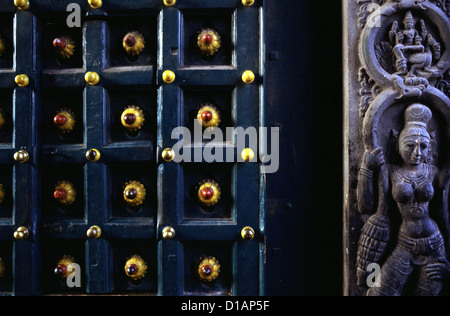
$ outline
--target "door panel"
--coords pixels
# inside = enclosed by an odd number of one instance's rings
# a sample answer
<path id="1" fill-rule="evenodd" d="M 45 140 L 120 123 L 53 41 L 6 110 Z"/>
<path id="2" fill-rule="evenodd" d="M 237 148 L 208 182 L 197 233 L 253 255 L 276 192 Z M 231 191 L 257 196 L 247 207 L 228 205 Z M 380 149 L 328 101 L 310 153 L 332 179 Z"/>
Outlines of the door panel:
<path id="1" fill-rule="evenodd" d="M 171 138 L 174 127 L 185 126 L 194 134 L 197 114 L 202 104 L 214 105 L 220 114 L 220 127 L 259 127 L 261 114 L 264 110 L 261 103 L 263 66 L 261 59 L 262 0 L 247 7 L 237 0 L 205 1 L 181 1 L 173 6 L 164 5 L 164 0 L 106 1 L 96 10 L 85 1 L 30 1 L 29 7 L 16 8 L 12 1 L 0 0 L 0 34 L 5 48 L 0 59 L 0 108 L 5 122 L 0 131 L 0 176 L 4 197 L 0 205 L 0 257 L 6 270 L 0 280 L 0 292 L 4 295 L 144 293 L 151 295 L 257 295 L 263 293 L 261 253 L 264 242 L 260 164 L 237 162 L 241 155 L 235 141 L 217 145 L 232 152 L 233 161 L 207 163 L 203 158 L 196 162 L 165 162 L 161 155 L 165 148 L 172 148 L 179 140 Z M 199 32 L 206 28 L 214 29 L 221 37 L 221 47 L 214 56 L 202 56 L 197 47 Z M 198 192 L 204 181 L 214 181 L 220 188 L 220 199 L 216 205 L 208 207 L 199 202 Z M 135 56 L 125 51 L 123 43 L 126 33 L 137 30 L 146 46 Z M 82 26 L 71 28 L 66 23 L 68 3 L 78 3 L 82 11 Z M 63 270 L 72 265 L 68 262 L 78 263 L 82 287 L 69 287 Z M 183 148 L 193 154 L 206 147 L 208 142 L 199 141 Z M 253 227 L 256 236 L 249 241 L 240 236 L 245 226 Z M 257 75 L 253 83 L 244 83 L 241 76 L 248 69 Z M 164 82 L 164 73 L 167 69 L 176 75 L 172 83 Z M 138 117 L 144 117 L 143 125 L 134 131 L 131 127 Z M 168 238 L 164 233 L 169 226 L 175 231 L 173 238 Z M 206 280 L 213 273 L 218 273 L 216 280 Z M 142 261 L 131 266 L 138 255 Z M 132 277 L 145 270 L 141 278 Z M 126 111 L 132 111 L 133 115 L 124 117 Z"/>

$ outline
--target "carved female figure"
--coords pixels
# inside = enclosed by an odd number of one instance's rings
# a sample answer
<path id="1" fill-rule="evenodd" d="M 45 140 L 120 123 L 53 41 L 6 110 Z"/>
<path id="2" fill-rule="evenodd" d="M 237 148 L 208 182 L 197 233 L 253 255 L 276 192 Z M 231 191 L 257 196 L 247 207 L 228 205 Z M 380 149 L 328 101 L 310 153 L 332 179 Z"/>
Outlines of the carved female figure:
<path id="1" fill-rule="evenodd" d="M 381 268 L 381 285 L 368 290 L 367 295 L 375 295 L 398 296 L 404 294 L 404 289 L 415 271 L 419 277 L 415 279 L 414 294 L 422 296 L 438 295 L 442 288 L 442 279 L 450 277 L 450 265 L 447 260 L 443 236 L 437 223 L 430 214 L 430 204 L 438 184 L 438 168 L 425 162 L 431 149 L 431 136 L 426 128 L 432 117 L 432 113 L 429 108 L 421 104 L 413 104 L 406 109 L 405 116 L 405 125 L 398 138 L 398 151 L 403 163 L 396 165 L 386 165 L 385 170 L 388 177 L 387 185 L 383 188 L 389 192 L 378 192 L 392 197 L 401 216 L 401 222 L 398 231 L 398 239 L 390 238 L 397 243 Z M 383 150 L 379 148 L 372 151 L 366 151 L 359 177 L 358 192 L 358 204 L 361 212 L 369 212 L 373 210 L 374 192 L 372 177 L 374 171 L 385 165 Z M 378 237 L 360 240 L 360 256 L 364 256 L 365 251 L 384 251 L 376 246 Z M 385 221 L 389 221 L 389 214 L 385 214 Z M 394 211 L 388 208 L 388 212 Z"/>

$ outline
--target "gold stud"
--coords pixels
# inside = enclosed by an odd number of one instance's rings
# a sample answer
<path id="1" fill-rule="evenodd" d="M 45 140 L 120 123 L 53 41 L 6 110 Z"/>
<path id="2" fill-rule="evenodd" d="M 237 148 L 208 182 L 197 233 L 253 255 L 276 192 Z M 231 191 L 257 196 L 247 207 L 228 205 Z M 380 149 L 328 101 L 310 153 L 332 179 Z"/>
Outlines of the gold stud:
<path id="1" fill-rule="evenodd" d="M 72 256 L 65 255 L 57 262 L 56 267 L 54 270 L 54 274 L 59 277 L 63 279 L 65 279 L 72 274 L 75 268 L 74 266 L 75 260 Z"/>
<path id="2" fill-rule="evenodd" d="M 73 130 L 74 127 L 76 122 L 75 117 L 75 115 L 71 110 L 67 109 L 62 109 L 54 116 L 53 121 L 55 125 L 55 126 L 60 132 L 64 134 L 69 133 Z"/>
<path id="3" fill-rule="evenodd" d="M 133 255 L 131 258 L 126 261 L 124 269 L 127 276 L 128 277 L 134 280 L 138 280 L 144 278 L 148 268 L 146 262 L 138 255 Z"/>
<path id="4" fill-rule="evenodd" d="M 204 282 L 211 282 L 215 280 L 219 277 L 220 271 L 220 264 L 218 260 L 216 258 L 212 257 L 208 257 L 204 258 L 205 257 L 201 258 L 200 257 L 200 262 L 197 269 L 197 274 L 200 280 Z"/>
<path id="5" fill-rule="evenodd" d="M 87 160 L 92 162 L 96 162 L 100 159 L 101 155 L 99 151 L 96 149 L 91 149 L 86 152 L 86 158 Z"/>
<path id="6" fill-rule="evenodd" d="M 6 194 L 4 189 L 3 184 L 0 184 L 0 204 L 3 204 L 5 197 Z"/>
<path id="7" fill-rule="evenodd" d="M 248 84 L 252 83 L 255 79 L 255 75 L 252 71 L 248 70 L 244 72 L 242 76 L 242 81 L 247 84 Z"/>
<path id="8" fill-rule="evenodd" d="M 253 5 L 255 1 L 256 0 L 242 0 L 243 5 L 249 7 Z"/>
<path id="9" fill-rule="evenodd" d="M 204 128 L 217 127 L 218 127 L 220 122 L 221 122 L 220 118 L 220 114 L 216 107 L 211 104 L 204 104 L 199 110 L 197 113 L 197 122 L 201 124 Z"/>
<path id="10" fill-rule="evenodd" d="M 92 85 L 96 85 L 100 80 L 100 79 L 99 75 L 95 72 L 87 72 L 85 75 L 85 80 L 88 84 Z"/>
<path id="11" fill-rule="evenodd" d="M 100 8 L 102 5 L 102 0 L 88 0 L 88 2 L 91 7 L 91 8 L 96 9 Z"/>
<path id="12" fill-rule="evenodd" d="M 3 113 L 3 111 L 4 110 L 0 109 L 0 128 L 1 130 L 4 125 L 5 123 L 5 117 Z"/>
<path id="13" fill-rule="evenodd" d="M 1 58 L 6 48 L 5 45 L 4 41 L 1 35 L 0 36 L 0 56 Z"/>
<path id="14" fill-rule="evenodd" d="M 0 258 L 0 278 L 2 278 L 6 275 L 5 274 L 6 269 L 5 264 L 2 258 Z"/>
<path id="15" fill-rule="evenodd" d="M 137 181 L 130 181 L 125 184 L 125 186 L 123 192 L 123 198 L 126 203 L 130 206 L 135 207 L 142 205 L 144 203 L 146 195 L 146 190 L 143 184 Z"/>
<path id="16" fill-rule="evenodd" d="M 144 37 L 141 33 L 136 31 L 132 31 L 132 32 L 127 33 L 124 37 L 122 41 L 122 45 L 127 55 L 133 57 L 138 56 L 141 54 L 145 47 L 145 41 Z"/>
<path id="17" fill-rule="evenodd" d="M 241 158 L 246 162 L 252 161 L 255 155 L 253 150 L 249 148 L 245 148 L 241 153 Z"/>
<path id="18" fill-rule="evenodd" d="M 70 59 L 73 55 L 75 51 L 75 43 L 73 39 L 71 37 L 67 36 L 62 36 L 64 37 L 59 37 L 54 39 L 53 42 L 53 46 L 55 51 L 59 58 L 64 59 Z"/>
<path id="19" fill-rule="evenodd" d="M 162 230 L 162 235 L 163 239 L 170 240 L 168 239 L 173 239 L 175 236 L 175 231 L 172 227 L 168 226 Z"/>
<path id="20" fill-rule="evenodd" d="M 169 83 L 169 84 L 174 82 L 176 77 L 175 73 L 169 70 L 168 70 L 163 73 L 162 78 L 165 83 Z"/>
<path id="21" fill-rule="evenodd" d="M 24 87 L 28 86 L 29 82 L 29 79 L 27 75 L 23 74 L 15 76 L 15 80 L 16 84 L 20 86 L 20 87 Z"/>
<path id="22" fill-rule="evenodd" d="M 241 234 L 242 239 L 247 240 L 252 240 L 254 238 L 255 234 L 255 233 L 252 227 L 248 226 L 242 229 Z"/>
<path id="23" fill-rule="evenodd" d="M 167 6 L 172 6 L 176 4 L 176 0 L 164 0 L 164 4 Z"/>
<path id="24" fill-rule="evenodd" d="M 71 205 L 75 202 L 77 193 L 72 183 L 68 181 L 59 181 L 55 186 L 53 195 L 55 200 L 59 203 L 63 205 Z"/>
<path id="25" fill-rule="evenodd" d="M 212 56 L 218 52 L 221 46 L 221 38 L 219 34 L 216 30 L 208 28 L 207 29 L 203 29 L 199 34 L 197 38 L 197 45 L 199 49 L 201 54 L 205 56 Z"/>
<path id="26" fill-rule="evenodd" d="M 14 160 L 20 163 L 26 163 L 29 159 L 29 155 L 27 151 L 23 150 L 20 150 L 14 154 Z"/>
<path id="27" fill-rule="evenodd" d="M 170 148 L 168 148 L 163 150 L 161 156 L 164 161 L 169 162 L 173 161 L 173 160 L 175 157 L 175 152 Z"/>
<path id="28" fill-rule="evenodd" d="M 198 201 L 203 205 L 208 207 L 216 204 L 219 202 L 221 194 L 221 190 L 219 184 L 214 181 L 210 180 L 206 180 L 201 183 L 197 193 Z"/>
<path id="29" fill-rule="evenodd" d="M 122 112 L 121 117 L 121 122 L 123 126 L 124 127 L 130 132 L 135 132 L 139 131 L 142 127 L 144 123 L 144 119 L 145 121 L 143 110 L 136 106 L 133 105 L 128 107 Z"/>
<path id="30" fill-rule="evenodd" d="M 23 240 L 28 238 L 29 236 L 29 230 L 25 227 L 21 226 L 23 227 L 16 228 L 18 229 L 14 232 L 14 235 L 13 235 L 16 240 Z"/>
<path id="31" fill-rule="evenodd" d="M 95 225 L 88 229 L 86 234 L 89 239 L 98 239 L 101 235 L 102 232 L 100 227 Z"/>
<path id="32" fill-rule="evenodd" d="M 21 10 L 25 10 L 29 8 L 30 4 L 28 0 L 14 0 L 14 2 L 15 6 Z"/>

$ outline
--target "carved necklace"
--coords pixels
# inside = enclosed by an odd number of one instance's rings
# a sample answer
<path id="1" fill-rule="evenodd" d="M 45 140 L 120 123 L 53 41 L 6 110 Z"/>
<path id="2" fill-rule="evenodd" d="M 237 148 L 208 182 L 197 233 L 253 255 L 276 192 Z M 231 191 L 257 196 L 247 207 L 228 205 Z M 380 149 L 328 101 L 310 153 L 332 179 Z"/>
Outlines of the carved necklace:
<path id="1" fill-rule="evenodd" d="M 395 166 L 393 170 L 393 172 L 398 181 L 408 183 L 415 189 L 416 188 L 418 183 L 421 183 L 428 179 L 429 171 L 427 165 L 423 165 L 423 169 L 422 170 L 419 174 L 415 176 L 415 175 L 412 176 L 407 174 L 407 172 L 403 172 L 399 166 Z"/>

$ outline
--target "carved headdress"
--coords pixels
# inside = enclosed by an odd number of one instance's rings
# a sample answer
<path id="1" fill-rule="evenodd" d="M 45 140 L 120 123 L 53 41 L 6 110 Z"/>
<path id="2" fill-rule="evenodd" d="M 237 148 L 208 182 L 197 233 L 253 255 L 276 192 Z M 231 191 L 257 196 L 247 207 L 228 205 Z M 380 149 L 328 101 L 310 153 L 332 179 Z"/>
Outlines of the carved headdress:
<path id="1" fill-rule="evenodd" d="M 406 14 L 404 19 L 404 23 L 409 22 L 414 22 L 414 19 L 411 11 L 408 11 Z"/>
<path id="2" fill-rule="evenodd" d="M 428 124 L 431 120 L 432 116 L 431 110 L 427 107 L 421 104 L 414 104 L 409 106 L 405 112 L 405 126 L 399 136 L 399 140 L 414 136 L 422 136 L 431 139 L 430 135 L 427 129 Z"/>

